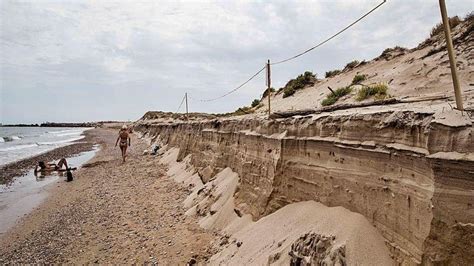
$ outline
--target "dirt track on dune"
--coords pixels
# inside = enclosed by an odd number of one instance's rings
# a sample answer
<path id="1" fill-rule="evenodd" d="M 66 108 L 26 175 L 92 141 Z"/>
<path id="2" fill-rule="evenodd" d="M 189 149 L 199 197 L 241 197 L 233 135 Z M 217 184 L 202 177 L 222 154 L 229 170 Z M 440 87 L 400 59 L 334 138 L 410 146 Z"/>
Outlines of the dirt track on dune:
<path id="1" fill-rule="evenodd" d="M 22 219 L 18 225 L 0 238 L 0 263 L 139 263 L 184 264 L 194 257 L 198 261 L 202 261 L 211 255 L 210 244 L 214 236 L 200 228 L 192 217 L 185 216 L 182 202 L 188 193 L 187 189 L 166 178 L 164 166 L 159 164 L 159 157 L 140 155 L 146 146 L 139 140 L 132 138 L 132 145 L 125 165 L 120 161 L 118 148 L 113 148 L 116 132 L 99 128 L 96 133 L 103 142 L 101 150 L 85 167 L 76 172 L 74 181 L 70 183 L 61 181 L 51 188 L 49 198 L 37 209 Z"/>

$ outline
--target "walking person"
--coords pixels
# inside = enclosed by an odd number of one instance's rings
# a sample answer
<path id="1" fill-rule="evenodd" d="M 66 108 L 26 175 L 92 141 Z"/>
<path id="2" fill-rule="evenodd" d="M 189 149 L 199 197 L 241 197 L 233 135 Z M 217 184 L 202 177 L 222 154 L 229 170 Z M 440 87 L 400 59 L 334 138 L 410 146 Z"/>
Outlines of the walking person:
<path id="1" fill-rule="evenodd" d="M 125 162 L 126 152 L 127 148 L 127 144 L 129 147 L 131 144 L 131 140 L 128 129 L 126 125 L 123 125 L 119 133 L 118 137 L 116 141 L 115 146 L 116 147 L 119 142 L 120 142 L 119 146 L 121 150 L 123 162 Z"/>

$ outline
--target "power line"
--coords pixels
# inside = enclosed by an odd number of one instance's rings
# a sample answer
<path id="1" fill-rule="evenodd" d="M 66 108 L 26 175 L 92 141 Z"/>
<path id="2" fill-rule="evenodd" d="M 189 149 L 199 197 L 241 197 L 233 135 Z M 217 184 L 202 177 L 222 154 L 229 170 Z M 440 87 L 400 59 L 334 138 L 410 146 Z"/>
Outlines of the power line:
<path id="1" fill-rule="evenodd" d="M 381 6 L 387 1 L 385 0 L 379 4 L 366 13 L 362 16 L 344 28 L 325 40 L 314 46 L 296 55 L 283 60 L 272 63 L 269 65 L 274 65 L 281 64 L 299 57 L 319 47 L 328 42 L 345 31 L 353 26 L 366 17 Z M 262 71 L 266 69 L 265 65 L 247 80 L 235 88 L 224 94 L 220 96 L 214 98 L 204 99 L 197 99 L 188 95 L 189 98 L 195 100 L 203 102 L 208 102 L 217 100 L 227 96 L 233 93 L 243 87 L 253 79 L 259 75 Z M 181 107 L 186 97 L 184 97 L 178 109 L 178 111 Z"/>
<path id="2" fill-rule="evenodd" d="M 387 1 L 385 0 L 379 4 L 366 13 L 362 16 L 335 34 L 325 40 L 314 46 L 296 55 L 283 60 L 272 63 L 271 64 L 271 65 L 275 65 L 283 63 L 297 58 L 321 46 L 331 40 L 351 27 L 360 21 L 374 11 L 384 4 Z"/>
<path id="3" fill-rule="evenodd" d="M 183 96 L 183 98 L 176 112 L 174 113 L 178 113 L 178 112 L 182 106 L 184 102 L 186 96 Z"/>
<path id="4" fill-rule="evenodd" d="M 265 71 L 266 66 L 265 66 L 259 70 L 247 80 L 241 84 L 237 87 L 226 93 L 218 97 L 207 99 L 196 99 L 197 100 L 204 102 L 207 102 L 217 100 L 226 96 L 236 91 L 241 88 L 248 83 L 253 79 L 259 75 L 264 69 Z M 190 97 L 191 99 L 195 99 L 195 98 L 194 97 Z"/>

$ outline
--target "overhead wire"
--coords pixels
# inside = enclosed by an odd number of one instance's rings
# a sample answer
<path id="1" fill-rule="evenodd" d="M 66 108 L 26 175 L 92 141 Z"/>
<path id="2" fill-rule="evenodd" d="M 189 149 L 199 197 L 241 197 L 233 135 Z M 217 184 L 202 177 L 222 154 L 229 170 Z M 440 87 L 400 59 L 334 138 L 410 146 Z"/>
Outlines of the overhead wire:
<path id="1" fill-rule="evenodd" d="M 269 65 L 276 65 L 284 63 L 297 58 L 323 45 L 336 37 L 362 20 L 381 6 L 387 2 L 385 0 L 370 10 L 353 22 L 333 35 L 323 41 L 312 47 L 296 55 L 290 57 L 286 59 L 271 63 Z M 203 102 L 208 102 L 217 100 L 227 96 L 233 93 L 238 90 L 244 86 L 256 77 L 263 71 L 266 69 L 266 65 L 260 69 L 248 79 L 235 88 L 220 96 L 214 98 L 204 99 L 197 99 L 188 95 L 191 99 Z M 184 97 L 180 105 L 179 109 L 184 101 Z"/>
<path id="2" fill-rule="evenodd" d="M 347 26 L 328 38 L 314 46 L 296 55 L 290 57 L 286 59 L 271 63 L 271 65 L 275 65 L 279 64 L 284 63 L 297 58 L 323 45 L 334 38 L 353 26 L 366 17 L 381 6 L 386 3 L 386 0 L 385 0 L 379 4 L 366 13 L 362 16 Z"/>
<path id="3" fill-rule="evenodd" d="M 202 102 L 206 102 L 213 101 L 220 99 L 231 94 L 244 86 L 248 83 L 253 79 L 259 75 L 262 71 L 266 69 L 266 66 L 264 66 L 264 67 L 260 69 L 248 79 L 235 88 L 220 96 L 214 98 L 204 99 L 196 99 Z M 193 99 L 195 99 L 194 97 Z"/>
<path id="4" fill-rule="evenodd" d="M 174 113 L 178 113 L 178 112 L 182 106 L 185 100 L 186 95 L 184 96 L 183 97 L 183 98 L 176 112 Z"/>

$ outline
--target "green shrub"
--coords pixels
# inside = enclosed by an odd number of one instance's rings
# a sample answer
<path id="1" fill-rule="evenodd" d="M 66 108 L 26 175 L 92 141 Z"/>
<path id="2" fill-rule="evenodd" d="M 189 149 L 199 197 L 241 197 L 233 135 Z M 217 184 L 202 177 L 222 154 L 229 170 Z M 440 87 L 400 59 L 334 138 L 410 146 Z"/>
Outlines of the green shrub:
<path id="1" fill-rule="evenodd" d="M 260 100 L 256 99 L 254 99 L 251 104 L 251 106 L 252 108 L 258 106 L 260 104 Z"/>
<path id="2" fill-rule="evenodd" d="M 443 24 L 444 23 L 440 22 L 431 30 L 430 37 L 433 37 L 440 34 L 444 31 Z M 454 16 L 449 18 L 449 24 L 451 29 L 452 29 L 461 23 L 462 21 L 458 16 Z"/>
<path id="3" fill-rule="evenodd" d="M 354 60 L 350 62 L 345 66 L 344 70 L 345 69 L 351 69 L 357 66 L 360 62 L 358 60 Z"/>
<path id="4" fill-rule="evenodd" d="M 305 71 L 304 76 L 304 80 L 308 82 L 317 78 L 316 74 L 314 74 L 310 71 Z"/>
<path id="5" fill-rule="evenodd" d="M 235 115 L 243 115 L 248 114 L 256 112 L 250 108 L 252 107 L 245 106 L 240 108 L 239 108 L 232 114 Z"/>
<path id="6" fill-rule="evenodd" d="M 385 84 L 379 83 L 381 84 L 377 84 L 369 86 L 365 86 L 359 90 L 356 98 L 359 102 L 370 97 L 373 96 L 378 99 L 382 99 L 386 97 L 387 95 L 388 86 Z"/>
<path id="7" fill-rule="evenodd" d="M 322 106 L 328 106 L 334 104 L 338 99 L 335 97 L 330 96 L 328 95 L 326 99 L 325 99 L 321 102 Z"/>
<path id="8" fill-rule="evenodd" d="M 266 89 L 263 94 L 262 97 L 263 98 L 264 98 L 268 95 L 269 91 L 269 89 Z M 275 90 L 272 86 L 270 89 L 270 93 L 271 91 L 272 93 L 276 91 Z"/>
<path id="9" fill-rule="evenodd" d="M 336 69 L 336 70 L 327 71 L 325 74 L 325 78 L 329 78 L 337 75 L 342 72 L 341 71 L 341 70 Z"/>
<path id="10" fill-rule="evenodd" d="M 366 80 L 367 76 L 368 75 L 362 74 L 356 74 L 353 79 L 352 82 L 352 84 L 357 84 L 361 82 Z"/>
<path id="11" fill-rule="evenodd" d="M 335 90 L 333 94 L 331 91 L 331 93 L 327 95 L 326 99 L 325 99 L 320 103 L 324 106 L 328 106 L 334 104 L 340 98 L 348 94 L 352 91 L 352 88 L 349 86 L 345 87 L 342 87 Z"/>
<path id="12" fill-rule="evenodd" d="M 284 98 L 288 97 L 292 95 L 297 91 L 293 88 L 295 87 L 286 87 L 288 88 L 284 88 L 283 91 L 283 98 Z"/>
<path id="13" fill-rule="evenodd" d="M 296 91 L 304 88 L 305 86 L 310 85 L 314 85 L 317 79 L 316 80 L 316 75 L 309 71 L 307 71 L 303 74 L 299 75 L 296 79 L 292 79 L 289 81 L 287 83 L 283 89 L 283 98 L 289 97 L 289 96 L 293 95 Z"/>
<path id="14" fill-rule="evenodd" d="M 405 54 L 408 50 L 407 48 L 399 46 L 396 46 L 392 48 L 386 48 L 378 58 L 382 58 L 386 60 L 388 60 L 397 56 Z"/>

